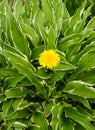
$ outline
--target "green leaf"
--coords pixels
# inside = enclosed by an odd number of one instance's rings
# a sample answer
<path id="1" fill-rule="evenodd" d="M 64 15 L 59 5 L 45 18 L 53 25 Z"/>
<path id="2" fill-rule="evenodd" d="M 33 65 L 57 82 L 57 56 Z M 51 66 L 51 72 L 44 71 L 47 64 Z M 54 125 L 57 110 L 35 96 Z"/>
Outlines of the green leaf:
<path id="1" fill-rule="evenodd" d="M 31 119 L 36 125 L 40 126 L 40 129 L 43 130 L 48 130 L 48 123 L 46 119 L 43 114 L 39 112 L 35 112 L 32 117 Z"/>
<path id="2" fill-rule="evenodd" d="M 74 130 L 74 124 L 68 119 L 64 119 L 63 122 L 62 129 L 60 130 Z"/>
<path id="3" fill-rule="evenodd" d="M 14 53 L 20 55 L 20 56 L 25 57 L 19 50 L 11 46 L 6 43 L 2 42 L 3 46 L 3 49 Z"/>
<path id="4" fill-rule="evenodd" d="M 71 27 L 74 27 L 76 25 L 77 21 L 79 21 L 82 15 L 87 3 L 87 0 L 85 0 L 82 5 L 78 8 L 75 14 L 71 17 L 70 21 Z"/>
<path id="5" fill-rule="evenodd" d="M 92 87 L 87 86 L 85 83 L 86 82 L 78 81 L 72 81 L 68 83 L 64 89 L 64 92 L 66 92 L 70 94 L 81 96 L 85 98 L 95 98 L 95 89 Z"/>
<path id="6" fill-rule="evenodd" d="M 7 90 L 6 90 L 5 94 L 7 98 L 19 98 L 23 97 L 28 93 L 22 88 L 11 88 Z"/>
<path id="7" fill-rule="evenodd" d="M 93 51 L 94 52 L 89 52 L 83 55 L 79 61 L 78 65 L 78 69 L 77 70 L 76 69 L 77 73 L 81 73 L 82 71 L 91 69 L 91 68 L 95 67 L 95 52 Z M 92 60 L 91 61 L 91 59 L 92 59 Z"/>
<path id="8" fill-rule="evenodd" d="M 84 130 L 85 130 L 85 128 L 79 124 L 77 123 L 74 128 L 74 130 L 81 130 L 79 129 Z"/>
<path id="9" fill-rule="evenodd" d="M 2 50 L 0 53 L 7 57 L 15 66 L 16 63 L 24 65 L 27 69 L 27 66 L 29 69 L 30 67 L 33 72 L 34 68 L 30 63 L 27 58 L 23 57 L 21 57 L 21 56 L 11 52 L 10 51 Z M 13 61 L 15 62 L 12 62 Z"/>
<path id="10" fill-rule="evenodd" d="M 84 72 L 83 74 L 79 75 L 77 79 L 81 80 L 89 84 L 95 85 L 93 84 L 95 84 L 95 70 L 93 69 L 90 71 Z"/>
<path id="11" fill-rule="evenodd" d="M 93 5 L 89 6 L 83 13 L 83 19 L 87 20 L 85 19 L 89 18 L 87 17 L 91 15 L 91 10 Z"/>
<path id="12" fill-rule="evenodd" d="M 12 120 L 18 118 L 18 119 L 23 118 L 29 118 L 30 114 L 28 110 L 29 109 L 22 109 L 24 110 L 12 111 L 14 112 L 9 115 L 9 120 Z"/>
<path id="13" fill-rule="evenodd" d="M 12 106 L 15 112 L 17 109 L 17 108 L 20 104 L 23 99 L 24 98 L 17 98 L 19 99 L 14 99 L 12 103 Z"/>
<path id="14" fill-rule="evenodd" d="M 11 27 L 12 37 L 14 42 L 14 46 L 24 54 L 29 58 L 30 58 L 30 53 L 29 44 L 21 30 L 18 26 L 14 19 L 12 20 L 11 21 Z"/>
<path id="15" fill-rule="evenodd" d="M 63 1 L 59 0 L 55 9 L 55 15 L 57 20 L 60 19 L 62 19 L 64 15 L 63 14 L 67 15 L 63 12 L 65 11 L 64 7 L 65 5 L 61 2 Z"/>
<path id="16" fill-rule="evenodd" d="M 17 20 L 18 18 L 18 17 L 22 16 L 24 13 L 24 8 L 21 1 L 19 0 L 17 0 L 15 3 L 15 5 L 13 15 L 14 15 Z"/>
<path id="17" fill-rule="evenodd" d="M 42 68 L 38 68 L 38 70 L 36 72 L 36 76 L 42 79 L 46 79 L 50 78 L 50 73 L 46 71 L 44 71 L 46 70 Z"/>
<path id="18" fill-rule="evenodd" d="M 0 103 L 6 100 L 6 96 L 4 94 L 0 94 Z"/>
<path id="19" fill-rule="evenodd" d="M 66 32 L 65 31 L 65 35 L 69 35 L 72 34 L 77 22 L 79 22 L 81 19 L 81 17 L 86 6 L 87 2 L 87 0 L 85 0 L 82 5 L 78 8 L 76 12 L 70 19 L 70 26 Z"/>
<path id="20" fill-rule="evenodd" d="M 32 125 L 31 129 L 34 130 L 40 130 L 40 126 L 36 125 Z"/>
<path id="21" fill-rule="evenodd" d="M 76 102 L 80 102 L 81 103 L 86 107 L 90 109 L 91 109 L 90 105 L 87 99 L 87 98 L 76 95 L 70 94 L 71 93 L 67 94 L 66 95 L 66 96 Z"/>
<path id="22" fill-rule="evenodd" d="M 78 45 L 82 43 L 80 42 L 84 39 L 83 35 L 85 34 L 73 34 L 69 36 L 67 36 L 63 38 L 59 41 L 59 47 L 58 45 L 59 50 L 64 51 L 74 45 Z"/>
<path id="23" fill-rule="evenodd" d="M 0 21 L 1 25 L 0 25 L 5 32 L 6 29 L 6 16 L 4 14 L 0 13 Z"/>
<path id="24" fill-rule="evenodd" d="M 44 47 L 45 46 L 41 45 L 36 47 L 32 50 L 32 56 L 30 57 L 34 60 L 37 60 L 42 52 L 44 51 Z"/>
<path id="25" fill-rule="evenodd" d="M 54 106 L 56 104 L 52 101 L 46 102 L 47 101 L 43 102 L 43 106 L 44 110 L 46 116 L 50 116 L 48 115 L 52 114 L 51 110 Z"/>
<path id="26" fill-rule="evenodd" d="M 54 19 L 53 12 L 53 11 L 50 4 L 49 0 L 42 0 L 42 10 L 45 14 L 45 19 L 48 24 L 51 23 L 52 24 L 54 20 L 52 19 Z"/>
<path id="27" fill-rule="evenodd" d="M 58 70 L 60 71 L 56 71 L 56 69 L 51 76 L 50 78 L 50 82 L 51 84 L 57 82 L 57 81 L 62 80 L 62 79 L 65 75 L 66 72 L 62 71 Z"/>
<path id="28" fill-rule="evenodd" d="M 18 77 L 7 77 L 5 80 L 4 88 L 5 87 L 6 88 L 16 86 L 17 83 L 21 81 L 24 77 L 23 75 L 19 75 Z"/>
<path id="29" fill-rule="evenodd" d="M 4 113 L 0 112 L 0 123 L 3 119 L 3 114 Z"/>
<path id="30" fill-rule="evenodd" d="M 26 101 L 22 101 L 18 106 L 17 108 L 18 110 L 22 110 L 29 107 L 30 106 L 34 107 L 38 107 L 39 104 L 37 103 L 30 102 Z"/>
<path id="31" fill-rule="evenodd" d="M 39 26 L 38 25 L 39 32 L 41 36 L 43 41 L 44 41 L 46 47 L 47 47 L 48 41 L 48 35 L 46 31 L 43 27 Z"/>
<path id="32" fill-rule="evenodd" d="M 63 2 L 63 19 L 66 19 L 70 17 L 70 15 L 67 9 L 65 4 Z"/>
<path id="33" fill-rule="evenodd" d="M 47 49 L 55 49 L 56 47 L 56 39 L 55 32 L 57 35 L 56 30 L 55 28 L 57 28 L 52 26 L 48 32 L 47 42 L 48 40 L 47 45 Z"/>
<path id="34" fill-rule="evenodd" d="M 27 128 L 28 126 L 26 124 L 16 121 L 15 121 L 13 126 L 19 128 Z"/>
<path id="35" fill-rule="evenodd" d="M 35 47 L 36 46 L 39 44 L 39 36 L 34 29 L 30 26 L 24 23 L 19 24 L 21 25 L 22 29 L 22 30 L 26 35 L 27 36 L 29 37 Z"/>
<path id="36" fill-rule="evenodd" d="M 55 68 L 52 70 L 59 71 L 63 71 L 66 70 L 64 71 L 69 70 L 76 69 L 76 66 L 73 65 L 67 62 L 60 62 L 62 63 L 58 63 L 60 64 Z"/>
<path id="37" fill-rule="evenodd" d="M 2 0 L 4 1 L 0 2 L 0 13 L 1 11 L 4 15 L 5 11 L 5 6 L 6 0 Z"/>
<path id="38" fill-rule="evenodd" d="M 81 32 L 84 28 L 85 23 L 84 20 L 83 18 L 83 20 L 79 20 L 75 26 L 74 27 L 73 32 L 76 33 L 81 33 Z"/>
<path id="39" fill-rule="evenodd" d="M 63 123 L 62 120 L 62 118 L 63 108 L 69 105 L 64 102 L 62 103 L 55 104 L 55 106 L 53 106 L 52 113 L 52 118 L 51 123 L 53 130 L 54 130 L 57 129 L 55 130 L 59 129 L 60 125 L 61 127 Z"/>
<path id="40" fill-rule="evenodd" d="M 39 9 L 37 9 L 33 20 L 34 21 L 33 24 L 36 30 L 37 31 L 38 31 L 38 27 L 41 26 L 42 27 L 43 26 L 45 21 L 44 20 L 44 13 Z"/>
<path id="41" fill-rule="evenodd" d="M 86 130 L 94 130 L 95 129 L 94 126 L 91 125 L 89 117 L 85 115 L 83 115 L 76 110 L 78 109 L 71 107 L 66 107 L 64 110 L 67 118 L 71 118 L 72 119 L 76 122 L 77 122 L 83 126 Z"/>
<path id="42" fill-rule="evenodd" d="M 89 22 L 86 27 L 87 30 L 87 28 L 91 29 L 95 29 L 95 23 L 94 25 L 95 21 L 95 17 L 93 17 Z"/>
<path id="43" fill-rule="evenodd" d="M 10 76 L 13 77 L 11 76 L 16 77 L 20 75 L 16 69 L 12 68 L 10 68 L 4 69 L 6 68 L 0 70 L 0 74 L 4 75 L 5 76 Z"/>
<path id="44" fill-rule="evenodd" d="M 3 104 L 2 109 L 4 113 L 4 117 L 6 117 L 11 106 L 12 102 L 12 100 L 6 100 L 8 101 L 4 101 Z"/>

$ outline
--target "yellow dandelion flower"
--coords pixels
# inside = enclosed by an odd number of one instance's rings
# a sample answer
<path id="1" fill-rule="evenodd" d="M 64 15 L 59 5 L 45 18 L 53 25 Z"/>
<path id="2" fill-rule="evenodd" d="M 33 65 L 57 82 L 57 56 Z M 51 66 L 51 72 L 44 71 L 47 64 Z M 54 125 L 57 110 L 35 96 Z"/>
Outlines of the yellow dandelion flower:
<path id="1" fill-rule="evenodd" d="M 46 52 L 46 50 L 40 54 L 39 60 L 39 64 L 43 67 L 45 68 L 46 67 L 49 69 L 55 68 L 59 63 L 60 62 L 60 58 L 58 54 L 59 53 L 55 53 L 57 52 L 53 50 L 47 50 Z"/>

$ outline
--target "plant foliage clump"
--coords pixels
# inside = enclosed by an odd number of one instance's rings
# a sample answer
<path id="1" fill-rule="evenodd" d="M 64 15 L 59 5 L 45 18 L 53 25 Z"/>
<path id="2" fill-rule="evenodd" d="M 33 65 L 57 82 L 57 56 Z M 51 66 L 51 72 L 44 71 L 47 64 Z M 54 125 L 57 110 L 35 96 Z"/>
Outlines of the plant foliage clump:
<path id="1" fill-rule="evenodd" d="M 94 4 L 88 4 L 88 0 L 85 0 L 77 10 L 70 14 L 70 7 L 68 12 L 66 1 L 58 0 L 28 0 L 24 1 L 22 0 L 10 1 L 2 0 L 0 3 L 0 129 L 3 130 L 95 130 L 95 16 L 94 18 L 91 11 Z M 42 58 L 45 63 L 39 62 L 39 57 L 46 51 L 45 59 L 49 56 L 48 61 Z M 51 49 L 52 53 L 48 53 Z M 57 62 L 55 65 L 55 60 Z M 53 59 L 54 61 L 50 60 Z"/>

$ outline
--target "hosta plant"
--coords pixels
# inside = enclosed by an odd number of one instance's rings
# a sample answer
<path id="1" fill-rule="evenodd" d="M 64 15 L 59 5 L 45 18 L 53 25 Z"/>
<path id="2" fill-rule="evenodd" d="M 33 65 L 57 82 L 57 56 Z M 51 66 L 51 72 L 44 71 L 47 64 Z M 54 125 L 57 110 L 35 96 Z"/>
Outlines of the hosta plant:
<path id="1" fill-rule="evenodd" d="M 95 17 L 92 16 L 91 12 L 93 5 L 88 5 L 88 1 L 85 0 L 72 16 L 70 15 L 70 11 L 67 10 L 65 3 L 61 0 L 28 0 L 24 1 L 19 0 L 13 1 L 13 3 L 3 0 L 0 3 L 0 129 L 3 130 L 95 130 L 95 66 Z"/>

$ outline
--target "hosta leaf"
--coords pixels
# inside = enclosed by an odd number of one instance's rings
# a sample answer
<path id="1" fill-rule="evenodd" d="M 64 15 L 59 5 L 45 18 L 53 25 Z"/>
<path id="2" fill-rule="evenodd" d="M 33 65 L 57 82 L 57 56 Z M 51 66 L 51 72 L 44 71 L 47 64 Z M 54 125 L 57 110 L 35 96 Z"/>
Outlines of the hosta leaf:
<path id="1" fill-rule="evenodd" d="M 47 23 L 51 23 L 52 25 L 53 21 L 53 17 L 54 19 L 53 15 L 53 11 L 50 4 L 49 0 L 42 0 L 42 10 L 45 14 L 45 21 L 46 19 Z"/>
<path id="2" fill-rule="evenodd" d="M 6 20 L 6 32 L 7 38 L 10 44 L 13 45 L 13 42 L 11 34 L 11 9 L 9 5 L 8 6 L 8 2 L 6 5 L 6 15 L 7 13 Z"/>
<path id="3" fill-rule="evenodd" d="M 1 102 L 6 100 L 6 96 L 4 94 L 0 94 L 0 104 Z"/>
<path id="4" fill-rule="evenodd" d="M 36 70 L 36 76 L 42 79 L 46 79 L 50 78 L 50 73 L 46 72 L 45 69 L 41 68 L 38 68 L 37 72 Z"/>
<path id="5" fill-rule="evenodd" d="M 31 14 L 32 8 L 31 10 L 32 1 L 29 0 L 29 1 L 24 2 L 26 3 L 22 2 L 22 3 L 24 7 L 25 12 L 23 13 L 25 13 L 25 17 L 28 18 L 32 17 L 30 16 Z"/>
<path id="6" fill-rule="evenodd" d="M 90 109 L 91 109 L 90 105 L 88 101 L 85 97 L 77 96 L 79 95 L 75 95 L 68 93 L 70 94 L 66 94 L 66 96 L 76 102 L 80 102 L 81 103 L 86 107 Z"/>
<path id="7" fill-rule="evenodd" d="M 12 100 L 8 100 L 4 102 L 3 103 L 2 109 L 4 113 L 4 117 L 6 117 L 11 106 L 12 102 Z"/>
<path id="8" fill-rule="evenodd" d="M 72 16 L 70 20 L 71 27 L 75 26 L 78 20 L 80 20 L 81 17 L 86 6 L 87 2 L 87 0 L 85 0 L 82 5 L 78 8 L 75 14 L 75 15 Z"/>
<path id="9" fill-rule="evenodd" d="M 76 44 L 74 45 L 73 45 L 67 49 L 66 53 L 67 57 L 67 60 L 72 63 L 72 59 L 74 55 L 75 56 L 78 52 L 81 46 L 80 44 Z M 72 51 L 71 52 L 71 50 L 72 50 Z"/>
<path id="10" fill-rule="evenodd" d="M 83 29 L 85 24 L 84 20 L 79 20 L 75 26 L 74 25 L 73 32 L 76 33 L 80 33 Z"/>
<path id="11" fill-rule="evenodd" d="M 53 101 L 48 101 L 50 102 L 43 102 L 43 106 L 44 110 L 46 116 L 49 116 L 52 112 L 51 111 L 55 104 Z"/>
<path id="12" fill-rule="evenodd" d="M 37 32 L 38 30 L 38 26 L 43 26 L 44 24 L 44 13 L 39 9 L 37 9 L 33 20 L 34 21 L 33 24 L 36 30 Z"/>
<path id="13" fill-rule="evenodd" d="M 19 0 L 17 0 L 15 4 L 14 11 L 13 13 L 16 19 L 18 19 L 18 17 L 23 15 L 24 13 L 24 8 L 21 1 Z"/>
<path id="14" fill-rule="evenodd" d="M 4 14 L 0 13 L 0 22 L 1 24 L 0 27 L 1 25 L 4 31 L 6 30 L 6 23 L 5 25 L 6 21 L 6 16 Z"/>
<path id="15" fill-rule="evenodd" d="M 65 102 L 63 103 L 59 103 L 52 107 L 54 108 L 50 111 L 52 111 L 52 118 L 51 123 L 53 130 L 55 130 L 59 129 L 59 127 L 63 124 L 62 119 L 62 115 L 63 109 L 66 105 L 67 106 L 69 105 L 67 104 Z"/>
<path id="16" fill-rule="evenodd" d="M 64 51 L 74 45 L 76 45 L 81 44 L 81 40 L 82 41 L 84 37 L 83 38 L 84 33 L 83 35 L 81 34 L 73 34 L 69 36 L 67 36 L 63 38 L 59 41 L 59 47 L 58 45 L 59 50 Z"/>
<path id="17" fill-rule="evenodd" d="M 48 35 L 44 28 L 40 26 L 38 26 L 39 32 L 42 38 L 45 43 L 46 47 L 48 43 Z"/>
<path id="18" fill-rule="evenodd" d="M 29 106 L 38 107 L 38 105 L 40 104 L 31 102 L 23 101 L 22 101 L 17 108 L 18 110 L 22 110 L 29 107 Z"/>
<path id="19" fill-rule="evenodd" d="M 0 13 L 1 11 L 4 15 L 5 11 L 5 6 L 6 0 L 2 0 L 4 1 L 0 2 Z"/>
<path id="20" fill-rule="evenodd" d="M 69 27 L 69 19 L 65 19 L 64 21 L 63 19 L 61 31 L 64 36 L 65 31 L 66 32 Z"/>
<path id="21" fill-rule="evenodd" d="M 4 113 L 0 112 L 0 123 L 3 119 L 3 114 Z"/>
<path id="22" fill-rule="evenodd" d="M 15 77 L 20 76 L 20 75 L 16 69 L 10 67 L 10 68 L 5 69 L 1 69 L 0 71 L 0 75 L 1 74 L 5 76 L 9 76 L 13 77 L 11 76 Z"/>
<path id="23" fill-rule="evenodd" d="M 81 130 L 79 129 L 84 130 L 85 130 L 85 128 L 79 124 L 77 123 L 74 128 L 74 130 Z"/>
<path id="24" fill-rule="evenodd" d="M 6 90 L 5 94 L 7 98 L 17 98 L 24 97 L 27 93 L 24 89 L 18 88 L 11 88 L 7 90 Z"/>
<path id="25" fill-rule="evenodd" d="M 29 37 L 35 47 L 36 46 L 39 44 L 39 36 L 34 29 L 30 26 L 26 24 L 22 23 L 20 24 L 22 28 L 22 30 L 26 35 L 27 36 Z"/>
<path id="26" fill-rule="evenodd" d="M 79 113 L 83 115 L 88 116 L 90 120 L 95 120 L 93 119 L 94 117 L 94 115 L 92 111 L 91 113 L 92 110 L 90 108 L 88 112 L 85 108 L 84 110 L 81 106 L 78 106 L 77 109 Z"/>
<path id="27" fill-rule="evenodd" d="M 87 115 L 83 115 L 76 110 L 78 109 L 71 107 L 67 107 L 63 110 L 65 111 L 66 117 L 73 119 L 74 121 L 79 123 L 80 124 L 85 128 L 88 130 L 94 130 L 95 128 L 91 125 L 89 117 Z"/>
<path id="28" fill-rule="evenodd" d="M 74 130 L 74 124 L 68 119 L 64 119 L 63 122 L 62 128 L 59 130 Z"/>
<path id="29" fill-rule="evenodd" d="M 50 81 L 51 83 L 55 83 L 55 82 L 60 80 L 64 77 L 66 72 L 62 71 L 57 71 L 55 70 L 51 76 Z"/>
<path id="30" fill-rule="evenodd" d="M 19 50 L 11 46 L 6 43 L 2 42 L 3 46 L 3 50 L 4 49 L 8 51 L 12 52 L 19 55 L 23 57 L 25 57 Z"/>
<path id="31" fill-rule="evenodd" d="M 16 24 L 15 20 L 11 20 L 11 28 L 12 36 L 14 43 L 14 47 L 15 45 L 18 50 L 19 50 L 29 58 L 30 58 L 30 53 L 29 44 L 24 35 L 20 29 L 19 27 L 18 29 L 17 22 Z"/>
<path id="32" fill-rule="evenodd" d="M 25 128 L 29 127 L 25 124 L 17 121 L 13 123 L 15 124 L 12 126 L 19 128 Z"/>
<path id="33" fill-rule="evenodd" d="M 78 8 L 76 12 L 70 19 L 70 25 L 68 29 L 65 33 L 65 35 L 69 35 L 72 34 L 77 22 L 79 22 L 81 19 L 81 17 L 86 6 L 87 2 L 87 0 L 85 0 L 82 5 Z M 82 27 L 84 25 L 81 25 L 81 29 Z"/>
<path id="34" fill-rule="evenodd" d="M 18 118 L 18 119 L 23 118 L 29 118 L 30 114 L 28 110 L 29 109 L 22 109 L 24 110 L 12 111 L 14 112 L 10 114 L 9 119 L 10 120 Z"/>
<path id="35" fill-rule="evenodd" d="M 83 19 L 85 19 L 86 20 L 89 15 L 90 17 L 91 13 L 92 5 L 88 7 L 83 13 Z"/>
<path id="36" fill-rule="evenodd" d="M 48 130 L 48 123 L 46 119 L 43 114 L 39 112 L 35 112 L 32 117 L 31 119 L 36 125 L 40 126 L 40 130 Z"/>
<path id="37" fill-rule="evenodd" d="M 14 99 L 12 103 L 12 106 L 14 110 L 15 111 L 23 99 L 24 98 L 17 98 L 19 99 Z"/>
<path id="38" fill-rule="evenodd" d="M 59 0 L 59 2 L 57 4 L 55 11 L 55 15 L 57 20 L 60 19 L 62 19 L 64 15 L 63 16 L 64 12 L 63 10 L 64 8 L 63 9 L 64 6 L 61 0 Z"/>
<path id="39" fill-rule="evenodd" d="M 72 81 L 68 83 L 64 89 L 64 93 L 65 92 L 75 95 L 81 96 L 85 98 L 95 98 L 95 89 L 86 85 L 85 82 L 77 81 Z"/>
<path id="40" fill-rule="evenodd" d="M 32 125 L 31 129 L 34 130 L 40 130 L 40 126 L 36 125 Z"/>
<path id="41" fill-rule="evenodd" d="M 86 28 L 95 29 L 95 23 L 94 25 L 95 21 L 95 17 L 93 17 L 89 22 L 86 27 Z"/>
<path id="42" fill-rule="evenodd" d="M 66 19 L 70 17 L 70 15 L 67 9 L 65 4 L 63 2 L 63 18 Z"/>
<path id="43" fill-rule="evenodd" d="M 73 65 L 67 62 L 62 62 L 55 68 L 53 69 L 57 71 L 62 71 L 67 70 L 76 69 L 76 66 Z"/>
<path id="44" fill-rule="evenodd" d="M 34 60 L 38 59 L 40 55 L 44 50 L 44 46 L 42 45 L 35 47 L 32 51 L 32 56 L 31 56 L 33 60 Z"/>
<path id="45" fill-rule="evenodd" d="M 35 75 L 30 69 L 26 69 L 23 65 L 17 64 L 15 65 L 16 67 L 19 71 L 20 72 L 26 76 L 31 82 L 32 83 L 34 84 L 38 92 L 39 93 L 43 94 L 44 97 L 47 98 L 47 95 L 42 84 L 41 84 L 35 76 Z"/>
<path id="46" fill-rule="evenodd" d="M 48 33 L 48 37 L 47 38 L 48 42 L 47 45 L 47 49 L 55 49 L 56 47 L 56 42 L 55 44 L 56 39 L 55 32 L 56 34 L 56 30 L 54 30 L 54 27 L 51 27 Z"/>
<path id="47" fill-rule="evenodd" d="M 39 7 L 38 1 L 34 0 L 31 1 L 32 3 L 33 8 L 32 6 L 32 13 L 34 18 L 34 16 Z"/>
<path id="48" fill-rule="evenodd" d="M 5 79 L 5 82 L 4 87 L 6 88 L 16 86 L 17 83 L 21 81 L 24 77 L 23 75 L 19 75 L 18 77 L 9 77 Z"/>
<path id="49" fill-rule="evenodd" d="M 95 42 L 90 43 L 92 44 L 87 45 L 84 49 L 85 50 L 82 50 L 79 54 L 74 56 L 72 59 L 72 63 L 76 64 L 77 63 L 78 63 L 80 58 L 85 54 L 89 52 L 94 52 L 95 50 Z"/>
<path id="50" fill-rule="evenodd" d="M 26 67 L 31 68 L 31 70 L 34 70 L 34 68 L 29 62 L 27 58 L 23 57 L 21 57 L 21 56 L 16 54 L 9 51 L 2 50 L 0 53 L 7 57 L 8 59 L 16 61 L 15 62 L 15 64 L 18 63 L 22 64 Z"/>
<path id="51" fill-rule="evenodd" d="M 95 67 L 95 52 L 94 51 L 92 52 L 86 53 L 86 54 L 82 56 L 83 57 L 79 60 L 78 69 L 76 70 L 77 72 L 78 73 L 79 73 L 85 70 L 88 70 L 94 67 Z M 92 59 L 92 60 L 91 61 L 91 59 Z"/>
<path id="52" fill-rule="evenodd" d="M 82 73 L 84 74 L 79 75 L 77 79 L 81 80 L 89 84 L 90 84 L 94 85 L 95 83 L 95 70 L 93 68 L 92 70 Z"/>

